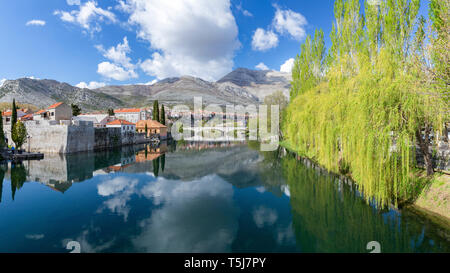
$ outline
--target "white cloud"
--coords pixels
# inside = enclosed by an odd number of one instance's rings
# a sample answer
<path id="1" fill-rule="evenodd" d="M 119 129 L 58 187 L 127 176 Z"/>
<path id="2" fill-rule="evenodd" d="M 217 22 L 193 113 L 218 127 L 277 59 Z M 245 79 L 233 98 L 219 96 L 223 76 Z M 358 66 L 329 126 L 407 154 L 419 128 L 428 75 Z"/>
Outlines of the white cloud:
<path id="1" fill-rule="evenodd" d="M 280 71 L 283 72 L 290 73 L 292 72 L 292 68 L 294 64 L 295 61 L 294 58 L 291 58 L 287 60 L 286 59 L 285 63 L 283 63 L 280 67 Z"/>
<path id="2" fill-rule="evenodd" d="M 306 18 L 301 14 L 288 9 L 287 10 L 283 10 L 276 6 L 276 12 L 272 24 L 276 31 L 281 34 L 289 34 L 293 38 L 297 40 L 301 40 L 305 38 L 306 32 L 304 28 L 307 24 Z"/>
<path id="3" fill-rule="evenodd" d="M 137 73 L 132 70 L 128 70 L 128 71 L 121 67 L 115 64 L 108 62 L 103 62 L 99 64 L 98 63 L 98 67 L 97 72 L 101 75 L 108 78 L 113 79 L 120 81 L 128 80 L 128 79 L 132 78 L 136 78 L 138 77 Z"/>
<path id="4" fill-rule="evenodd" d="M 97 45 L 96 47 L 103 55 L 105 57 L 112 61 L 116 64 L 120 65 L 127 69 L 133 69 L 135 65 L 131 64 L 131 59 L 126 55 L 131 52 L 131 50 L 129 46 L 127 37 L 123 37 L 123 44 L 119 43 L 116 47 L 112 47 L 107 50 L 104 49 L 102 45 Z"/>
<path id="5" fill-rule="evenodd" d="M 39 20 L 34 19 L 36 20 L 31 20 L 26 23 L 26 26 L 45 26 L 46 22 L 47 21 Z"/>
<path id="6" fill-rule="evenodd" d="M 242 12 L 243 15 L 249 17 L 253 17 L 253 14 L 247 10 L 242 7 L 242 3 L 240 3 L 240 4 L 236 6 L 237 10 L 241 12 Z"/>
<path id="7" fill-rule="evenodd" d="M 43 234 L 29 234 L 25 235 L 26 238 L 32 240 L 39 240 L 44 238 L 46 236 Z"/>
<path id="8" fill-rule="evenodd" d="M 272 225 L 277 221 L 278 217 L 278 216 L 277 212 L 273 209 L 264 207 L 265 206 L 260 206 L 253 211 L 253 219 L 255 223 L 258 228 L 261 228 L 267 225 L 267 226 L 271 226 Z"/>
<path id="9" fill-rule="evenodd" d="M 132 239 L 135 247 L 145 252 L 155 252 L 172 253 L 177 252 L 206 253 L 229 252 L 237 232 L 239 212 L 233 201 L 233 187 L 217 175 L 209 175 L 192 181 L 186 181 L 170 180 L 160 177 L 155 181 L 146 184 L 139 193 L 143 196 L 149 198 L 157 208 L 152 211 L 150 218 L 143 220 L 139 224 L 143 232 Z"/>
<path id="10" fill-rule="evenodd" d="M 103 62 L 98 65 L 98 73 L 106 77 L 121 81 L 130 79 L 131 78 L 137 78 L 138 76 L 134 70 L 135 66 L 131 63 L 131 59 L 126 55 L 131 52 L 128 42 L 127 37 L 123 37 L 123 43 L 119 43 L 116 47 L 112 47 L 107 50 L 106 51 L 102 45 L 97 45 L 96 48 L 101 52 L 104 57 L 108 59 L 113 62 Z"/>
<path id="11" fill-rule="evenodd" d="M 116 213 L 123 216 L 125 221 L 127 221 L 129 212 L 131 208 L 127 203 L 131 198 L 132 195 L 136 193 L 136 188 L 139 182 L 139 179 L 131 179 L 126 176 L 120 176 L 112 179 L 108 176 L 106 176 L 107 180 L 106 180 L 97 186 L 97 190 L 99 195 L 105 197 L 111 197 L 102 203 L 104 205 L 97 210 L 98 213 L 102 211 L 106 208 L 110 210 L 112 213 Z"/>
<path id="12" fill-rule="evenodd" d="M 128 0 L 120 2 L 119 9 L 130 13 L 129 24 L 137 26 L 138 37 L 149 42 L 152 50 L 156 50 L 149 59 L 145 60 L 141 66 L 144 72 L 159 79 L 175 76 L 188 75 L 199 77 L 209 80 L 215 80 L 232 70 L 234 52 L 240 45 L 237 37 L 238 29 L 233 15 L 230 8 L 230 0 Z"/>
<path id="13" fill-rule="evenodd" d="M 98 82 L 92 81 L 88 84 L 85 82 L 80 82 L 80 83 L 76 85 L 76 87 L 81 88 L 95 89 L 98 88 L 106 86 L 107 85 L 103 82 Z"/>
<path id="14" fill-rule="evenodd" d="M 80 0 L 68 0 L 66 1 L 68 5 L 80 5 Z"/>
<path id="15" fill-rule="evenodd" d="M 80 5 L 78 9 L 73 10 L 69 12 L 65 11 L 57 10 L 53 14 L 59 16 L 61 20 L 75 24 L 80 26 L 92 34 L 92 33 L 101 31 L 100 22 L 108 21 L 113 23 L 117 22 L 116 16 L 112 12 L 103 9 L 97 6 L 97 2 L 93 1 L 89 1 Z M 71 1 L 72 5 L 76 5 L 77 1 Z"/>
<path id="16" fill-rule="evenodd" d="M 269 68 L 262 62 L 259 63 L 259 64 L 255 66 L 256 69 L 263 70 L 269 70 Z"/>
<path id="17" fill-rule="evenodd" d="M 158 80 L 154 79 L 156 80 L 149 81 L 151 82 L 143 83 L 137 83 L 137 85 L 152 85 L 158 82 Z"/>
<path id="18" fill-rule="evenodd" d="M 279 41 L 277 36 L 273 31 L 269 30 L 267 31 L 261 28 L 257 28 L 255 32 L 252 39 L 252 48 L 255 50 L 261 51 L 265 51 L 271 48 L 273 48 L 277 46 Z"/>

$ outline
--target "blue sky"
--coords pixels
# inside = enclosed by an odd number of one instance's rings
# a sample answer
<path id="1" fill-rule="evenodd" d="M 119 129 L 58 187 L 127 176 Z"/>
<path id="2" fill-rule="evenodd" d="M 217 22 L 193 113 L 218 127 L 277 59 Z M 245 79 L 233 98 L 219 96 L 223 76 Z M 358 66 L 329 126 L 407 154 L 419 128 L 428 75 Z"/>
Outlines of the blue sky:
<path id="1" fill-rule="evenodd" d="M 333 17 L 333 0 L 193 0 L 48 0 L 44 1 L 18 0 L 11 1 L 1 0 L 0 17 L 0 80 L 27 77 L 54 79 L 75 85 L 95 87 L 107 84 L 147 83 L 170 76 L 191 75 L 210 80 L 216 80 L 237 67 L 255 68 L 255 66 L 278 70 L 285 62 L 299 53 L 299 46 L 307 34 L 313 34 L 316 28 L 323 28 L 329 45 L 329 34 Z M 427 13 L 427 1 L 422 1 L 421 14 Z"/>

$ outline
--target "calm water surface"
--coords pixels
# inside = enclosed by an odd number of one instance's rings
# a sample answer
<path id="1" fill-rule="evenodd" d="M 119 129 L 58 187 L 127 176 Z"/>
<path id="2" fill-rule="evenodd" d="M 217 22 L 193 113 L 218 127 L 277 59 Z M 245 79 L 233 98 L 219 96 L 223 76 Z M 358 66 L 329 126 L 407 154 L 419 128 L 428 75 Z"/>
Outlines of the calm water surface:
<path id="1" fill-rule="evenodd" d="M 367 204 L 353 187 L 341 181 L 335 176 L 305 165 L 289 156 L 281 158 L 278 152 L 263 153 L 245 144 L 198 144 L 194 145 L 182 144 L 163 145 L 158 149 L 143 146 L 129 147 L 114 151 L 64 156 L 46 156 L 43 161 L 32 161 L 21 164 L 0 166 L 0 252 L 70 252 L 66 249 L 67 241 L 79 241 L 82 252 L 370 252 L 365 247 L 369 241 L 380 241 L 382 252 L 450 252 L 449 230 L 435 225 L 409 211 L 378 210 Z"/>

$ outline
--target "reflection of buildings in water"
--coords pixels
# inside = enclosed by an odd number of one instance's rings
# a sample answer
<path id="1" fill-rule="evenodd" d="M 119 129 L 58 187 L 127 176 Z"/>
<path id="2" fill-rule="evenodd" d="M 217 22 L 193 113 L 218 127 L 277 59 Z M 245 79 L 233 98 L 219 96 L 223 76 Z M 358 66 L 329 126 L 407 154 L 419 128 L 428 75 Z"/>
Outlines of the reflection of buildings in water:
<path id="1" fill-rule="evenodd" d="M 122 156 L 120 159 L 120 163 L 106 167 L 104 170 L 106 173 L 115 172 L 120 172 L 124 170 L 126 168 L 130 166 L 134 163 L 136 162 L 136 158 L 134 154 L 126 156 Z"/>
<path id="2" fill-rule="evenodd" d="M 106 173 L 115 172 L 121 172 L 135 163 L 140 163 L 157 159 L 168 151 L 167 142 L 161 142 L 160 145 L 156 146 L 147 145 L 144 149 L 139 150 L 139 151 L 130 155 L 126 157 L 121 157 L 121 163 L 109 166 L 102 170 Z"/>
<path id="3" fill-rule="evenodd" d="M 65 192 L 75 182 L 81 182 L 90 178 L 92 178 L 92 174 L 94 170 L 94 158 L 86 155 L 82 158 L 78 155 L 65 155 L 67 156 L 46 154 L 43 160 L 37 161 L 27 161 L 23 163 L 26 168 L 27 181 L 37 181 L 59 192 Z"/>
<path id="4" fill-rule="evenodd" d="M 198 150 L 209 149 L 218 148 L 229 147 L 242 146 L 246 146 L 246 142 L 197 142 L 193 141 L 195 142 L 184 142 L 186 143 L 181 142 L 177 142 L 177 150 Z"/>
<path id="5" fill-rule="evenodd" d="M 136 162 L 140 163 L 142 162 L 155 160 L 164 154 L 168 152 L 168 149 L 167 142 L 163 142 L 158 146 L 147 146 L 145 150 L 139 152 L 136 156 Z"/>

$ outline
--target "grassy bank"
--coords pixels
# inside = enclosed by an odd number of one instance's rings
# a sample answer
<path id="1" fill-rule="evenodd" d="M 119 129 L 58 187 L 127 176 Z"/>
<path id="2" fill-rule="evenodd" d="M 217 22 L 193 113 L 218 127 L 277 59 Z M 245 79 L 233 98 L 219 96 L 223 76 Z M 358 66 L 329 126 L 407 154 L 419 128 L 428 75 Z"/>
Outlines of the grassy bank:
<path id="1" fill-rule="evenodd" d="M 415 206 L 423 210 L 434 213 L 441 216 L 445 217 L 448 223 L 450 223 L 450 175 L 444 174 L 436 173 L 434 177 L 426 187 L 422 191 L 417 198 L 413 204 Z"/>

